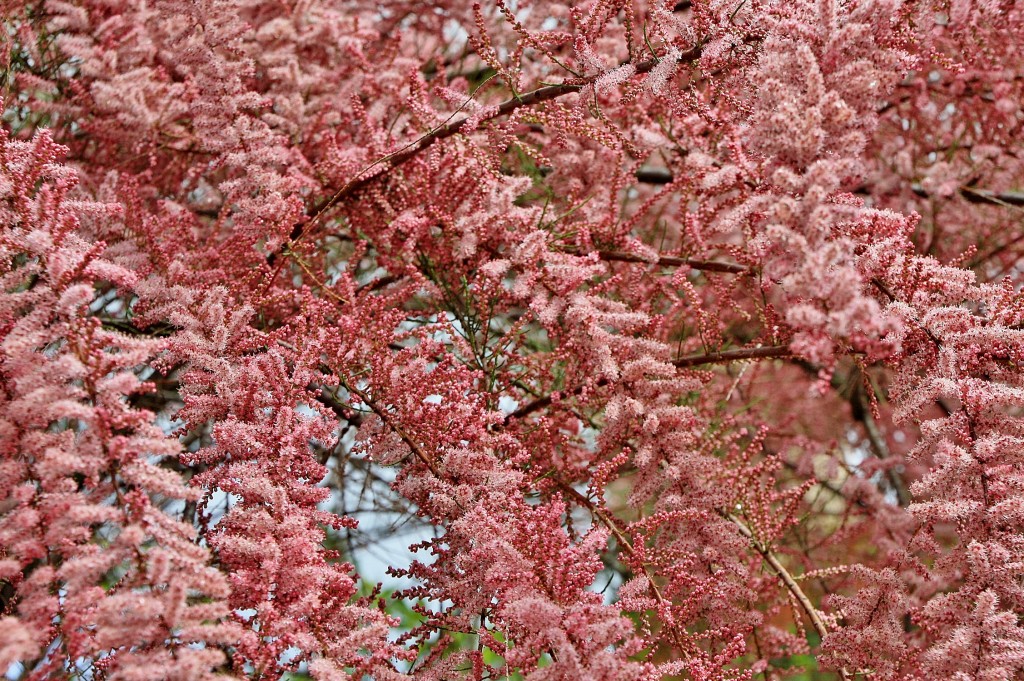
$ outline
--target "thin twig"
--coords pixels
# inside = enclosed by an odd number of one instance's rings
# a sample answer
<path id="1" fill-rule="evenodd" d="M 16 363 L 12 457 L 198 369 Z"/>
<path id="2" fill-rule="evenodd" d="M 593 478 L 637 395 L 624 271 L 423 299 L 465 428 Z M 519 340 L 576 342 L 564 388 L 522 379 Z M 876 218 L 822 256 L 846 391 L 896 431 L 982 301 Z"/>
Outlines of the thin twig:
<path id="1" fill-rule="evenodd" d="M 1024 206 L 1024 192 L 1016 191 L 993 192 L 993 191 L 965 186 L 961 186 L 957 190 L 965 200 L 971 203 L 982 203 L 1006 206 Z M 922 198 L 927 198 L 931 196 L 921 185 L 915 184 L 911 186 L 913 193 Z"/>
<path id="2" fill-rule="evenodd" d="M 957 190 L 964 199 L 971 203 L 978 203 L 1017 207 L 1024 206 L 1024 192 L 1011 190 L 999 192 L 967 186 L 961 186 Z M 671 184 L 674 180 L 674 175 L 670 169 L 656 166 L 643 166 L 634 173 L 637 181 L 644 184 L 661 185 Z M 929 198 L 933 196 L 921 185 L 916 183 L 911 186 L 911 191 L 916 195 L 922 198 Z"/>
<path id="3" fill-rule="evenodd" d="M 403 428 L 392 419 L 390 414 L 378 405 L 363 391 L 342 380 L 341 384 L 352 394 L 357 396 L 364 403 L 380 418 L 382 422 L 400 437 L 410 449 L 428 468 L 437 478 L 442 479 L 441 473 L 435 462 L 411 436 L 405 432 Z"/>
<path id="4" fill-rule="evenodd" d="M 625 553 L 638 562 L 640 557 L 627 537 L 612 517 L 591 500 L 556 475 L 554 479 L 560 489 L 567 493 L 572 499 L 585 508 L 610 531 Z M 648 564 L 640 562 L 640 566 L 659 605 L 666 613 L 670 612 L 671 603 L 661 592 L 653 576 L 648 570 Z M 674 627 L 669 628 L 673 639 L 679 650 L 684 650 L 685 647 L 679 637 L 679 631 Z"/>
<path id="5" fill-rule="evenodd" d="M 750 359 L 781 358 L 791 356 L 793 352 L 786 346 L 768 346 L 753 348 L 742 348 L 710 353 L 689 355 L 673 360 L 673 364 L 679 368 L 697 366 L 708 364 L 725 363 Z"/>
<path id="6" fill-rule="evenodd" d="M 659 185 L 670 184 L 674 179 L 673 173 L 667 168 L 648 166 L 644 166 L 635 172 L 636 179 L 641 183 Z"/>
<path id="7" fill-rule="evenodd" d="M 783 583 L 791 595 L 795 598 L 807 615 L 819 637 L 823 640 L 828 632 L 827 628 L 820 614 L 813 603 L 790 573 L 766 544 L 762 543 L 746 525 L 731 513 L 723 512 L 722 516 L 736 525 L 740 532 L 762 556 Z M 839 672 L 842 679 L 846 681 L 852 678 L 845 668 L 840 668 Z"/>
<path id="8" fill-rule="evenodd" d="M 715 272 L 743 274 L 750 273 L 752 269 L 739 264 L 716 261 L 711 261 L 671 256 L 661 256 L 655 261 L 648 260 L 638 255 L 616 251 L 599 251 L 598 255 L 603 261 L 632 262 L 655 264 L 665 267 L 675 267 L 688 266 L 697 270 Z"/>
<path id="9" fill-rule="evenodd" d="M 744 348 L 711 353 L 705 353 L 690 355 L 673 360 L 673 365 L 680 368 L 753 359 L 778 358 L 790 356 L 792 353 L 787 346 L 769 346 L 756 348 Z M 520 419 L 547 407 L 553 403 L 552 395 L 545 395 L 529 402 L 505 417 L 505 425 L 516 419 Z M 595 387 L 605 387 L 609 382 L 606 378 L 601 378 L 596 382 Z M 578 387 L 565 395 L 579 395 L 582 391 L 582 387 Z"/>
<path id="10" fill-rule="evenodd" d="M 371 182 L 411 159 L 436 142 L 452 136 L 461 131 L 469 121 L 470 115 L 447 123 L 435 128 L 399 151 L 384 157 L 374 164 L 378 168 L 369 174 L 360 174 L 311 211 L 314 217 L 308 223 L 297 223 L 293 228 L 286 245 L 291 248 L 303 235 L 308 226 L 312 226 L 324 214 L 343 199 L 357 192 Z M 603 73 L 546 86 L 511 98 L 498 105 L 482 122 L 510 114 L 518 109 L 551 100 L 575 92 L 597 80 Z M 640 74 L 650 72 L 660 61 L 653 58 L 636 64 L 635 73 Z M 695 61 L 700 55 L 701 47 L 695 47 L 680 55 L 679 61 Z M 273 264 L 281 251 L 276 251 L 268 256 L 268 264 Z"/>

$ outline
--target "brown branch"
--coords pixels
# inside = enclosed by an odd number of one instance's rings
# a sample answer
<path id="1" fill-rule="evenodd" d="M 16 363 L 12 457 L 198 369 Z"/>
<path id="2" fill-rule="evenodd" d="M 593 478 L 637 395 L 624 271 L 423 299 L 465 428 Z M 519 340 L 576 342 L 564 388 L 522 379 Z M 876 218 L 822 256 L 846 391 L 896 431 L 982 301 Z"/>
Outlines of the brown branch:
<path id="1" fill-rule="evenodd" d="M 743 348 L 712 353 L 689 355 L 676 359 L 671 363 L 678 368 L 697 366 L 706 364 L 725 363 L 753 359 L 778 358 L 787 357 L 792 354 L 787 346 L 769 346 L 757 348 Z M 526 404 L 505 417 L 504 422 L 506 426 L 513 420 L 522 418 L 547 407 L 551 405 L 553 400 L 550 394 L 538 398 Z M 596 386 L 602 387 L 608 384 L 608 379 L 602 378 L 597 381 Z M 567 395 L 577 395 L 582 391 L 581 387 L 573 390 Z"/>
<path id="2" fill-rule="evenodd" d="M 518 419 L 522 418 L 551 405 L 553 400 L 551 394 L 538 398 L 521 407 L 505 417 L 504 424 L 507 425 L 514 419 Z M 610 382 L 605 378 L 601 378 L 596 383 L 596 387 L 601 387 L 605 386 Z M 579 395 L 582 391 L 582 387 L 578 387 L 569 394 L 574 395 Z"/>
<path id="3" fill-rule="evenodd" d="M 440 470 L 435 462 L 411 436 L 405 432 L 403 428 L 393 420 L 388 412 L 380 407 L 364 392 L 342 381 L 341 384 L 352 394 L 357 396 L 364 403 L 380 418 L 382 422 L 400 437 L 410 449 L 427 467 L 436 478 L 443 479 Z"/>
<path id="4" fill-rule="evenodd" d="M 966 186 L 962 186 L 957 189 L 963 198 L 970 203 L 987 204 L 1006 206 L 1024 206 L 1024 192 L 1014 191 L 995 192 L 983 189 L 977 189 Z M 915 195 L 928 199 L 931 195 L 919 184 L 914 184 L 911 189 Z"/>
<path id="5" fill-rule="evenodd" d="M 560 489 L 566 493 L 581 506 L 588 509 L 591 514 L 606 526 L 626 553 L 635 558 L 636 552 L 631 543 L 612 518 L 586 496 L 581 493 L 569 484 L 556 476 L 554 479 Z M 654 581 L 649 579 L 653 586 Z"/>
<path id="6" fill-rule="evenodd" d="M 860 421 L 863 425 L 872 449 L 878 459 L 885 460 L 892 456 L 885 439 L 872 414 L 863 388 L 858 384 L 851 393 L 849 400 L 854 418 Z M 898 471 L 890 467 L 886 469 L 886 476 L 896 493 L 899 506 L 905 508 L 912 502 L 912 498 L 906 485 Z"/>
<path id="7" fill-rule="evenodd" d="M 358 191 L 374 180 L 406 162 L 435 143 L 459 133 L 471 117 L 466 115 L 458 120 L 440 125 L 400 150 L 386 156 L 375 163 L 378 168 L 369 174 L 359 174 L 330 197 L 313 208 L 310 222 L 295 224 L 285 246 L 291 245 L 303 235 L 306 229 L 318 221 L 321 216 L 344 199 Z M 499 104 L 493 112 L 484 118 L 481 122 L 510 114 L 518 109 L 551 100 L 579 90 L 597 80 L 602 74 L 542 87 L 509 99 Z M 660 62 L 655 57 L 635 64 L 636 74 L 642 74 L 650 71 Z M 686 51 L 677 59 L 681 62 L 696 60 L 702 51 L 699 46 Z M 282 251 L 276 251 L 267 257 L 268 264 L 272 265 Z"/>
<path id="8" fill-rule="evenodd" d="M 758 551 L 767 563 L 776 574 L 807 615 L 819 637 L 823 640 L 828 632 L 827 627 L 813 603 L 774 553 L 766 544 L 762 543 L 744 523 L 732 514 L 723 511 L 723 516 L 736 525 L 742 535 L 749 540 L 754 549 Z M 839 668 L 840 677 L 845 681 L 852 678 L 845 668 Z"/>
<path id="9" fill-rule="evenodd" d="M 674 179 L 672 171 L 666 168 L 650 166 L 643 166 L 635 172 L 635 177 L 639 182 L 647 184 L 661 185 L 670 184 Z"/>
<path id="10" fill-rule="evenodd" d="M 401 277 L 389 274 L 368 282 L 358 287 L 355 292 L 357 294 L 376 291 L 400 280 Z"/>
<path id="11" fill-rule="evenodd" d="M 742 274 L 750 273 L 751 269 L 742 265 L 731 263 L 715 261 L 709 261 L 671 256 L 661 256 L 655 261 L 648 260 L 638 255 L 615 251 L 599 251 L 598 255 L 604 261 L 633 262 L 655 264 L 665 267 L 674 267 L 687 266 L 703 271 Z"/>
<path id="12" fill-rule="evenodd" d="M 788 346 L 768 346 L 753 348 L 742 348 L 704 354 L 689 355 L 673 360 L 673 364 L 679 368 L 698 366 L 708 364 L 725 363 L 749 359 L 781 358 L 793 355 Z"/>
<path id="13" fill-rule="evenodd" d="M 837 395 L 849 403 L 853 419 L 863 425 L 869 444 L 877 459 L 882 460 L 890 458 L 891 454 L 882 433 L 873 417 L 867 395 L 860 379 L 864 376 L 859 372 L 864 369 L 855 369 L 859 374 L 845 376 L 836 371 L 832 372 L 830 385 Z M 896 494 L 899 506 L 905 508 L 912 502 L 911 496 L 901 475 L 892 468 L 887 468 L 886 477 Z M 799 360 L 794 363 L 811 376 L 820 377 L 821 367 L 805 360 Z M 858 500 L 858 505 L 865 506 Z M 853 386 L 847 389 L 848 384 Z"/>
<path id="14" fill-rule="evenodd" d="M 975 203 L 989 203 L 999 205 L 1024 206 L 1024 192 L 1016 191 L 993 192 L 988 190 L 974 188 L 965 186 L 960 188 L 960 193 L 968 202 Z"/>
<path id="15" fill-rule="evenodd" d="M 549 406 L 552 402 L 552 397 L 549 395 L 535 399 L 522 407 L 507 415 L 504 420 L 504 424 L 507 425 L 514 419 L 520 419 Z"/>
<path id="16" fill-rule="evenodd" d="M 965 186 L 961 186 L 957 190 L 965 200 L 971 203 L 1007 206 L 1024 206 L 1024 191 L 1009 191 L 997 192 Z M 645 184 L 662 185 L 671 184 L 675 180 L 672 171 L 667 168 L 652 166 L 643 166 L 634 173 L 637 181 Z M 915 183 L 911 188 L 912 192 L 916 195 L 923 198 L 928 198 L 932 195 L 920 185 Z"/>
<path id="17" fill-rule="evenodd" d="M 582 507 L 586 509 L 610 531 L 624 551 L 634 560 L 639 562 L 639 556 L 629 540 L 612 517 L 588 498 L 556 475 L 554 479 L 557 485 Z M 643 572 L 659 606 L 667 612 L 671 610 L 671 603 L 662 593 L 657 584 L 646 563 L 639 563 Z M 680 651 L 685 649 L 679 637 L 678 630 L 674 628 L 670 629 L 673 640 Z"/>

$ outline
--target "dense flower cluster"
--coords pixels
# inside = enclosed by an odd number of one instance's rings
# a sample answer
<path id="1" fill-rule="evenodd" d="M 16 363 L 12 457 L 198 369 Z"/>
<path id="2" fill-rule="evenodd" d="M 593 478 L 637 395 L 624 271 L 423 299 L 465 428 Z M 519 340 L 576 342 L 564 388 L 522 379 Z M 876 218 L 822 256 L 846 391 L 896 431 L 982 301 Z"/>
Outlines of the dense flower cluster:
<path id="1" fill-rule="evenodd" d="M 461 3 L 339 0 L 16 0 L 5 3 L 0 48 L 0 669 L 9 678 L 144 679 L 261 678 L 584 681 L 807 679 L 1024 679 L 1024 163 L 1024 9 L 1013 3 L 977 0 L 726 0 Z M 367 570 L 361 559 L 398 526 L 411 527 L 412 560 L 391 560 L 386 575 Z"/>

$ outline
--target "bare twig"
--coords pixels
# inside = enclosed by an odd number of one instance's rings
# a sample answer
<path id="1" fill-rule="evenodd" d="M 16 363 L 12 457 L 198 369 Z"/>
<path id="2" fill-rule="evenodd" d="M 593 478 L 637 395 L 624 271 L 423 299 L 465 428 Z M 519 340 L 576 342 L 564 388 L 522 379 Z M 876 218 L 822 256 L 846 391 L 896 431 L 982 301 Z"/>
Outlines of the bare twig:
<path id="1" fill-rule="evenodd" d="M 792 354 L 787 346 L 769 346 L 756 348 L 744 348 L 711 353 L 705 353 L 690 355 L 678 358 L 672 362 L 677 368 L 681 368 L 754 359 L 779 358 L 786 357 Z M 513 420 L 522 418 L 550 406 L 553 400 L 551 395 L 546 395 L 531 401 L 505 417 L 505 426 Z M 603 378 L 597 381 L 596 387 L 602 387 L 608 385 L 608 380 Z M 578 395 L 583 389 L 579 387 L 565 394 L 570 395 Z"/>
<path id="2" fill-rule="evenodd" d="M 735 516 L 723 511 L 723 516 L 736 525 L 742 535 L 749 540 L 754 549 L 758 551 L 772 570 L 779 578 L 807 615 L 819 637 L 823 640 L 828 632 L 825 622 L 811 600 L 801 588 L 799 584 L 771 550 L 769 546 L 761 542 L 745 524 Z M 840 667 L 839 672 L 842 679 L 847 681 L 853 677 L 845 669 Z"/>
<path id="3" fill-rule="evenodd" d="M 673 361 L 674 365 L 679 368 L 697 366 L 708 364 L 725 363 L 749 359 L 781 358 L 793 355 L 788 346 L 768 346 L 753 348 L 742 348 L 717 352 L 684 356 Z"/>
<path id="4" fill-rule="evenodd" d="M 964 199 L 971 203 L 980 203 L 1015 207 L 1024 206 L 1024 192 L 1011 190 L 999 192 L 967 186 L 961 186 L 957 190 Z M 644 184 L 661 185 L 671 184 L 674 180 L 674 175 L 670 169 L 656 166 L 642 166 L 635 174 L 637 181 Z M 915 183 L 911 187 L 912 192 L 921 198 L 928 198 L 932 195 L 920 185 Z"/>
<path id="5" fill-rule="evenodd" d="M 382 422 L 400 437 L 410 449 L 416 457 L 420 459 L 437 478 L 443 479 L 440 470 L 435 462 L 411 436 L 398 424 L 391 418 L 391 414 L 381 407 L 363 391 L 343 381 L 342 385 L 352 394 L 357 396 L 364 403 L 380 418 Z"/>
<path id="6" fill-rule="evenodd" d="M 642 166 L 635 174 L 638 181 L 646 184 L 663 185 L 671 183 L 674 179 L 672 171 L 667 168 L 648 166 Z"/>
<path id="7" fill-rule="evenodd" d="M 1024 192 L 1014 191 L 997 192 L 965 186 L 961 186 L 957 190 L 964 199 L 971 203 L 981 203 L 1006 206 L 1024 206 Z M 922 198 L 927 198 L 931 196 L 919 183 L 911 186 L 913 193 Z"/>
<path id="8" fill-rule="evenodd" d="M 619 528 L 614 518 L 587 497 L 574 488 L 568 483 L 555 476 L 555 481 L 561 489 L 582 507 L 587 509 L 594 517 L 610 531 L 624 552 L 630 556 L 634 561 L 639 561 L 640 557 L 623 530 Z M 655 597 L 660 607 L 666 612 L 670 611 L 671 603 L 662 593 L 649 569 L 648 564 L 640 562 L 640 566 Z M 676 627 L 670 627 L 672 637 L 676 645 L 681 650 L 685 649 L 683 645 Z"/>
<path id="9" fill-rule="evenodd" d="M 638 255 L 615 251 L 599 251 L 598 255 L 604 261 L 633 262 L 655 264 L 665 267 L 675 267 L 688 266 L 694 269 L 705 271 L 741 274 L 750 273 L 751 269 L 745 266 L 733 263 L 714 261 L 709 261 L 671 256 L 661 256 L 655 261 L 648 260 Z"/>
<path id="10" fill-rule="evenodd" d="M 400 150 L 386 156 L 371 166 L 376 168 L 373 172 L 361 174 L 347 183 L 331 196 L 313 208 L 311 220 L 294 226 L 285 246 L 289 248 L 330 209 L 371 182 L 414 157 L 434 143 L 457 134 L 464 128 L 470 117 L 465 116 L 457 120 L 440 125 Z M 564 95 L 576 92 L 598 79 L 603 73 L 546 86 L 510 98 L 498 105 L 484 120 L 489 120 L 510 114 L 518 109 L 558 98 Z M 635 64 L 636 74 L 642 74 L 651 71 L 660 60 L 653 58 Z M 680 55 L 679 61 L 695 61 L 700 55 L 700 47 L 695 47 Z M 282 251 L 269 254 L 267 261 L 271 266 Z"/>

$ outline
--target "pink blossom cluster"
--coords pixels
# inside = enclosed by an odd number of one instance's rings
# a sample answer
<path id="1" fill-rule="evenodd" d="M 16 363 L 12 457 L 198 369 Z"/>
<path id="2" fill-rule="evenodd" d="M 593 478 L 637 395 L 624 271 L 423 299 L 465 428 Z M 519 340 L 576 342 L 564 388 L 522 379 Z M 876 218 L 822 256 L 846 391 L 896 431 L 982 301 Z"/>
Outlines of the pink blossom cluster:
<path id="1" fill-rule="evenodd" d="M 1024 9 L 996 0 L 630 0 L 365 3 L 358 0 L 17 0 L 3 4 L 0 84 L 0 673 L 11 679 L 521 679 L 551 681 L 842 679 L 1024 680 L 1024 146 Z M 411 559 L 391 556 L 396 540 L 410 545 Z"/>

